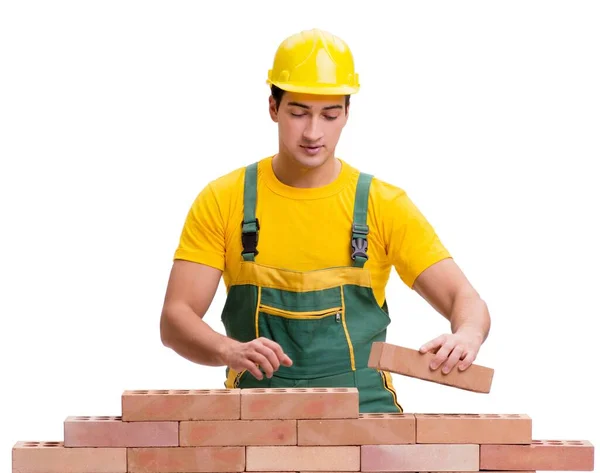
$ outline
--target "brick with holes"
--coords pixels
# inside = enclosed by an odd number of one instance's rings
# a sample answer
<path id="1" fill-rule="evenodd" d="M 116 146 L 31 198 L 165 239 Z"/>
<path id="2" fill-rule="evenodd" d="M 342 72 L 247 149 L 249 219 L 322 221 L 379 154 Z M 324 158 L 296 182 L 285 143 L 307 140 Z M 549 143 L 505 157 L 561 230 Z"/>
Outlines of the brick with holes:
<path id="1" fill-rule="evenodd" d="M 415 416 L 411 414 L 393 413 L 360 413 L 358 419 L 320 419 L 298 420 L 298 445 L 356 445 L 379 444 L 414 444 L 416 440 L 415 431 Z"/>
<path id="2" fill-rule="evenodd" d="M 240 389 L 200 389 L 198 390 L 126 390 L 122 395 L 122 420 L 127 422 L 142 421 L 180 421 L 203 420 L 231 420 L 240 418 Z"/>
<path id="3" fill-rule="evenodd" d="M 179 446 L 179 422 L 172 421 L 124 422 L 120 416 L 68 416 L 64 422 L 64 447 L 140 447 Z"/>
<path id="4" fill-rule="evenodd" d="M 482 444 L 529 444 L 532 440 L 532 419 L 524 414 L 415 414 L 416 424 L 416 442 L 427 444 L 450 444 L 454 443 L 463 444 L 469 443 Z"/>
<path id="5" fill-rule="evenodd" d="M 525 470 L 548 471 L 594 471 L 594 446 L 587 440 L 533 440 L 530 445 L 502 445 L 498 444 L 482 445 L 480 451 L 480 470 Z"/>
<path id="6" fill-rule="evenodd" d="M 17 473 L 127 473 L 127 448 L 71 448 L 65 447 L 63 441 L 19 441 L 12 448 L 12 472 Z"/>
<path id="7" fill-rule="evenodd" d="M 459 371 L 456 366 L 449 374 L 443 374 L 440 366 L 435 370 L 430 369 L 430 364 L 436 355 L 432 353 L 421 353 L 420 351 L 390 344 L 386 342 L 373 342 L 368 364 L 369 367 L 444 385 L 475 392 L 490 393 L 494 370 L 480 365 L 472 364 L 467 370 Z"/>
<path id="8" fill-rule="evenodd" d="M 273 388 L 269 389 L 253 388 L 241 389 L 241 419 L 311 419 L 358 418 L 359 412 L 359 400 L 357 388 Z"/>

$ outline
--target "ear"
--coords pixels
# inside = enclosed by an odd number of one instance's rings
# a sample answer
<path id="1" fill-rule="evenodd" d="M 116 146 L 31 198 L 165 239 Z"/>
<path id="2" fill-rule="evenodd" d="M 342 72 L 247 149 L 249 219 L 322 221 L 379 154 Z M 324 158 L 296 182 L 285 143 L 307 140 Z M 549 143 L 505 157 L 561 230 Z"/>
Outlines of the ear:
<path id="1" fill-rule="evenodd" d="M 269 98 L 269 113 L 271 117 L 271 118 L 274 122 L 278 122 L 278 112 L 276 109 L 276 102 L 272 95 L 270 95 Z"/>
<path id="2" fill-rule="evenodd" d="M 348 105 L 345 109 L 345 111 L 343 119 L 344 120 L 343 127 L 345 127 L 347 123 L 349 118 L 350 108 L 349 103 Z"/>

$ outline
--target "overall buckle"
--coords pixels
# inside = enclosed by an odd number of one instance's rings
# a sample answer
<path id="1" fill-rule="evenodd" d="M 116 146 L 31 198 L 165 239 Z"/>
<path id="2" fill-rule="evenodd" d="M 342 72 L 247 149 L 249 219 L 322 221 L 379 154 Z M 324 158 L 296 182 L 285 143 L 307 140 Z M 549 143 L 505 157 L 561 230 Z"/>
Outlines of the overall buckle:
<path id="1" fill-rule="evenodd" d="M 357 256 L 368 260 L 367 249 L 368 251 L 368 241 L 366 237 L 368 235 L 369 229 L 368 225 L 364 225 L 353 223 L 352 227 L 353 237 L 351 243 L 353 251 L 351 256 L 352 260 L 355 260 Z M 361 236 L 354 236 L 359 235 Z"/>
<path id="2" fill-rule="evenodd" d="M 252 221 L 248 222 L 242 221 L 242 236 L 241 234 L 243 250 L 242 249 L 242 254 L 248 254 L 253 253 L 255 256 L 259 254 L 257 249 L 258 239 L 258 233 L 260 229 L 259 219 L 257 218 Z"/>

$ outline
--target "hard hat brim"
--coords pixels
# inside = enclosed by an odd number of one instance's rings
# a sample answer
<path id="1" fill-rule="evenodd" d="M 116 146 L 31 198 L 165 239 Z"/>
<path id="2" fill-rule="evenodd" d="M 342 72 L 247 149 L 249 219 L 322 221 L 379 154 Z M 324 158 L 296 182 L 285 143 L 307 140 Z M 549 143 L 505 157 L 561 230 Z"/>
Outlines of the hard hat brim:
<path id="1" fill-rule="evenodd" d="M 324 84 L 320 85 L 308 86 L 310 85 L 297 84 L 267 80 L 266 83 L 270 85 L 274 85 L 283 90 L 290 92 L 311 94 L 320 95 L 347 95 L 356 94 L 359 90 L 360 86 L 347 86 L 333 85 L 329 86 Z"/>

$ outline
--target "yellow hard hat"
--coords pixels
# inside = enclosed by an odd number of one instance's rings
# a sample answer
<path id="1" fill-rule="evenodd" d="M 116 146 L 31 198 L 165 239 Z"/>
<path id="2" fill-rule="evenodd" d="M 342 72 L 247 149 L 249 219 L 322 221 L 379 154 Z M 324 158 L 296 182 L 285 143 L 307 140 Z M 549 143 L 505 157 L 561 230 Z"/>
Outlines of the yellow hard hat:
<path id="1" fill-rule="evenodd" d="M 274 85 L 284 90 L 292 92 L 327 95 L 345 95 L 357 93 L 359 89 L 358 73 L 355 73 L 353 56 L 347 44 L 340 38 L 328 32 L 316 29 L 302 31 L 287 38 L 281 43 L 276 52 L 272 69 L 268 73 L 267 84 Z"/>

